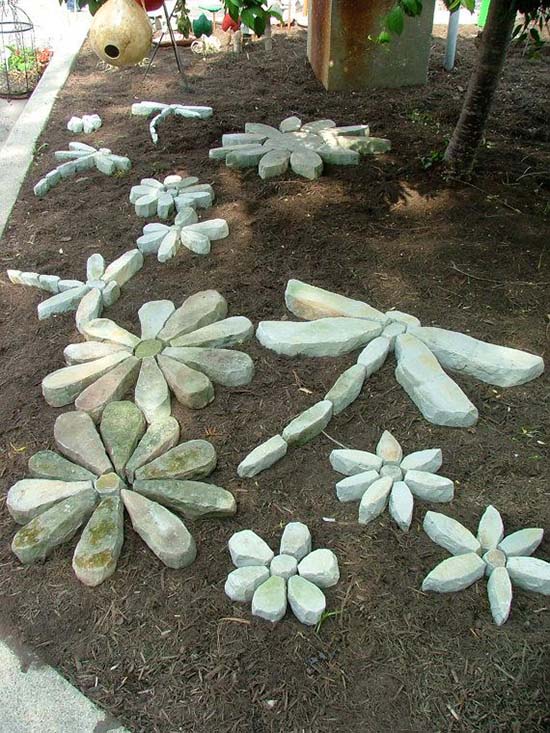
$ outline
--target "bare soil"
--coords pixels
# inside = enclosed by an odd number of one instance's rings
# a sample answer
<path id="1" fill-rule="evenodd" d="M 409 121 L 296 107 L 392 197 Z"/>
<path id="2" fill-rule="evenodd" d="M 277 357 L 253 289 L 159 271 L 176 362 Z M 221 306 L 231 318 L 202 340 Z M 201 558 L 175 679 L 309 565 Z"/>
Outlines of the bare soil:
<path id="1" fill-rule="evenodd" d="M 296 277 L 384 308 L 396 307 L 417 315 L 425 325 L 436 324 L 544 355 L 548 352 L 550 260 L 550 60 L 511 52 L 472 182 L 446 181 L 437 165 L 424 169 L 443 149 L 458 115 L 475 56 L 474 34 L 462 31 L 455 72 L 442 71 L 443 29 L 435 28 L 429 83 L 422 88 L 327 94 L 305 61 L 305 33 L 275 34 L 272 55 L 255 45 L 239 58 L 226 54 L 204 60 L 182 50 L 193 91 L 183 92 L 170 50 L 162 51 L 146 81 L 141 68 L 106 73 L 86 47 L 57 102 L 12 217 L 0 255 L 1 266 L 82 278 L 87 257 L 98 250 L 109 260 L 133 247 L 143 225 L 128 201 L 129 187 L 143 177 L 183 172 L 214 184 L 218 200 L 209 215 L 227 218 L 232 233 L 203 258 L 185 252 L 164 266 L 151 257 L 107 315 L 129 329 L 136 328 L 138 307 L 147 300 L 169 297 L 178 303 L 199 289 L 216 288 L 226 296 L 232 313 L 258 320 L 287 318 L 282 294 L 288 277 Z M 116 575 L 95 590 L 81 586 L 71 571 L 71 546 L 62 546 L 41 566 L 21 567 L 9 549 L 15 526 L 4 507 L 0 513 L 0 614 L 4 623 L 87 695 L 137 733 L 398 732 L 466 731 L 533 732 L 550 730 L 549 695 L 550 603 L 542 596 L 515 590 L 511 618 L 500 630 L 491 621 L 484 581 L 448 597 L 420 593 L 421 578 L 446 555 L 420 529 L 427 505 L 418 503 L 410 533 L 402 534 L 386 515 L 365 528 L 356 523 L 357 506 L 337 503 L 328 455 L 335 444 L 324 435 L 251 481 L 236 479 L 236 467 L 247 452 L 321 397 L 357 355 L 335 359 L 282 359 L 253 342 L 246 347 L 258 367 L 252 385 L 241 389 L 218 388 L 215 403 L 196 413 L 174 405 L 184 438 L 211 439 L 220 457 L 213 481 L 235 492 L 240 510 L 233 520 L 188 523 L 200 549 L 197 561 L 183 572 L 164 569 L 129 527 Z M 526 526 L 550 527 L 549 488 L 550 393 L 547 376 L 508 391 L 459 377 L 458 381 L 481 411 L 478 425 L 466 431 L 428 425 L 396 383 L 392 359 L 366 385 L 360 398 L 329 425 L 328 435 L 347 446 L 372 450 L 383 429 L 390 429 L 408 451 L 440 445 L 445 455 L 442 473 L 456 481 L 456 500 L 441 509 L 474 530 L 487 503 L 500 508 L 508 533 Z M 45 404 L 40 391 L 41 378 L 62 365 L 62 348 L 79 338 L 70 314 L 39 323 L 35 307 L 44 296 L 36 290 L 11 286 L 4 275 L 0 284 L 2 496 L 25 473 L 28 457 L 52 444 L 56 411 Z M 285 522 L 303 519 L 312 529 L 315 547 L 332 547 L 340 558 L 341 582 L 327 593 L 330 616 L 316 632 L 289 617 L 274 627 L 252 618 L 248 607 L 230 603 L 222 589 L 231 565 L 225 544 L 234 530 L 251 527 L 276 547 Z M 289 176 L 263 183 L 253 171 L 237 173 L 207 158 L 223 133 L 243 130 L 245 121 L 277 122 L 292 113 L 306 120 L 329 116 L 341 124 L 370 122 L 373 134 L 392 139 L 393 152 L 350 168 L 330 167 L 316 183 Z M 129 176 L 108 178 L 94 171 L 60 184 L 40 201 L 31 186 L 54 165 L 53 152 L 66 146 L 69 116 L 100 112 L 105 126 L 85 139 L 133 159 Z M 161 125 L 159 146 L 150 143 L 147 120 L 130 116 L 130 103 L 145 99 L 213 105 L 216 115 L 206 123 L 172 119 Z M 545 539 L 536 556 L 550 560 L 550 539 Z"/>

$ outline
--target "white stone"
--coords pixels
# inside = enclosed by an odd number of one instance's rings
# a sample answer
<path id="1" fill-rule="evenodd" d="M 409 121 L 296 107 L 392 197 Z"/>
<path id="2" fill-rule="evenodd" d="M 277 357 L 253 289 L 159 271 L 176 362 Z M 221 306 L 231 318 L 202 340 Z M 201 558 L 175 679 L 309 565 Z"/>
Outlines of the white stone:
<path id="1" fill-rule="evenodd" d="M 405 481 L 413 494 L 423 500 L 438 503 L 443 503 L 451 501 L 454 496 L 454 484 L 450 479 L 434 474 L 428 472 L 411 470 L 406 472 L 405 477 Z"/>
<path id="2" fill-rule="evenodd" d="M 374 470 L 369 470 L 365 472 L 352 475 L 340 481 L 336 485 L 336 492 L 338 500 L 342 502 L 360 501 L 368 488 L 376 481 L 380 478 L 379 474 Z"/>
<path id="3" fill-rule="evenodd" d="M 410 314 L 401 311 L 395 310 L 389 310 L 391 311 L 386 311 L 385 315 L 389 318 L 391 322 L 400 323 L 406 326 L 407 328 L 411 326 L 421 326 L 420 320 L 416 317 Z"/>
<path id="4" fill-rule="evenodd" d="M 125 253 L 115 260 L 106 268 L 102 278 L 107 283 L 114 281 L 121 287 L 142 268 L 144 260 L 141 252 L 136 248 Z"/>
<path id="5" fill-rule="evenodd" d="M 261 145 L 244 145 L 240 146 L 235 146 L 231 151 L 226 154 L 225 158 L 226 166 L 232 168 L 238 169 L 255 167 L 266 153 L 266 149 Z"/>
<path id="6" fill-rule="evenodd" d="M 178 336 L 170 342 L 172 346 L 199 346 L 215 348 L 221 348 L 239 345 L 248 340 L 253 335 L 253 326 L 250 320 L 242 316 L 234 316 L 210 324 L 186 334 Z M 158 335 L 162 338 L 162 333 Z"/>
<path id="7" fill-rule="evenodd" d="M 151 357 L 146 357 L 142 362 L 138 379 L 135 390 L 135 403 L 143 413 L 148 423 L 152 423 L 156 421 L 166 419 L 171 413 L 171 403 L 170 394 L 166 380 L 155 359 Z"/>
<path id="8" fill-rule="evenodd" d="M 230 133 L 222 135 L 222 147 L 228 147 L 246 145 L 258 145 L 264 142 L 266 138 L 266 135 L 255 133 Z"/>
<path id="9" fill-rule="evenodd" d="M 391 347 L 390 341 L 386 338 L 382 336 L 378 336 L 371 341 L 362 351 L 357 359 L 357 363 L 365 367 L 367 371 L 366 376 L 368 377 L 380 369 L 384 364 Z"/>
<path id="10" fill-rule="evenodd" d="M 293 613 L 300 622 L 304 624 L 314 626 L 318 624 L 326 608 L 326 600 L 323 592 L 315 585 L 301 576 L 295 575 L 288 580 L 288 601 Z"/>
<path id="11" fill-rule="evenodd" d="M 434 424 L 455 427 L 469 427 L 475 424 L 478 418 L 478 411 L 457 384 L 443 371 L 436 358 L 424 344 L 415 337 L 407 333 L 396 337 L 396 352 L 398 363 L 395 373 L 396 378 L 426 419 Z"/>
<path id="12" fill-rule="evenodd" d="M 90 416 L 83 412 L 74 411 L 61 414 L 56 420 L 54 426 L 54 437 L 55 443 L 60 452 L 70 460 L 87 469 L 97 476 L 113 471 L 113 467 L 107 455 L 104 445 Z"/>
<path id="13" fill-rule="evenodd" d="M 175 310 L 174 304 L 168 300 L 149 301 L 142 305 L 138 311 L 138 316 L 141 326 L 141 333 L 140 335 L 142 340 L 155 339 L 169 318 Z"/>
<path id="14" fill-rule="evenodd" d="M 361 391 L 366 377 L 367 371 L 365 367 L 359 364 L 355 364 L 340 375 L 332 387 L 326 395 L 324 399 L 332 402 L 333 406 L 333 414 L 337 415 L 357 399 Z"/>
<path id="15" fill-rule="evenodd" d="M 290 522 L 285 526 L 280 543 L 280 554 L 290 555 L 299 561 L 311 552 L 311 534 L 307 525 L 300 522 Z"/>
<path id="16" fill-rule="evenodd" d="M 544 530 L 540 528 L 526 528 L 510 534 L 506 537 L 498 544 L 498 548 L 504 552 L 508 557 L 517 556 L 527 556 L 532 554 L 540 544 L 543 538 Z"/>
<path id="17" fill-rule="evenodd" d="M 291 116 L 282 120 L 279 125 L 279 129 L 281 133 L 287 133 L 299 131 L 302 125 L 301 119 L 296 116 Z"/>
<path id="18" fill-rule="evenodd" d="M 389 510 L 390 514 L 401 530 L 406 532 L 409 530 L 412 520 L 414 501 L 412 493 L 406 483 L 402 481 L 395 481 L 392 488 L 389 501 Z"/>
<path id="19" fill-rule="evenodd" d="M 89 385 L 94 382 L 126 359 L 129 354 L 125 351 L 120 351 L 93 361 L 73 365 L 56 370 L 45 377 L 42 382 L 42 393 L 47 403 L 54 407 L 61 407 L 72 403 L 81 392 Z"/>
<path id="20" fill-rule="evenodd" d="M 316 549 L 299 562 L 298 567 L 298 574 L 320 588 L 327 588 L 337 584 L 340 576 L 337 557 L 330 549 Z"/>
<path id="21" fill-rule="evenodd" d="M 379 471 L 383 463 L 382 458 L 372 453 L 365 451 L 350 449 L 334 449 L 330 455 L 330 462 L 333 469 L 338 472 L 347 476 L 350 476 L 368 471 Z"/>
<path id="22" fill-rule="evenodd" d="M 497 548 L 504 536 L 504 528 L 502 518 L 495 506 L 489 505 L 486 509 L 480 520 L 478 527 L 477 538 L 484 552 Z"/>
<path id="23" fill-rule="evenodd" d="M 472 553 L 480 554 L 481 550 L 481 546 L 479 542 L 472 533 L 456 520 L 440 513 L 428 511 L 425 516 L 423 524 L 423 529 L 435 543 L 446 549 L 454 555 L 459 555 L 467 553 Z"/>
<path id="24" fill-rule="evenodd" d="M 428 449 L 414 452 L 404 457 L 400 464 L 401 469 L 405 472 L 410 470 L 423 471 L 435 473 L 439 470 L 442 464 L 442 451 L 439 449 Z"/>
<path id="25" fill-rule="evenodd" d="M 127 356 L 130 356 L 131 352 L 128 348 L 121 345 L 99 342 L 89 341 L 87 342 L 72 344 L 68 345 L 63 352 L 66 363 L 69 365 L 89 362 L 119 352 L 126 352 Z"/>
<path id="26" fill-rule="evenodd" d="M 98 253 L 96 253 L 87 258 L 86 273 L 87 280 L 96 280 L 102 277 L 106 267 L 105 261 L 102 255 Z"/>
<path id="27" fill-rule="evenodd" d="M 357 318 L 328 318 L 305 322 L 277 321 L 264 321 L 260 323 L 256 332 L 256 337 L 263 346 L 272 350 L 279 354 L 290 356 L 340 356 L 363 346 L 378 335 L 381 329 L 380 325 L 374 322 Z"/>
<path id="28" fill-rule="evenodd" d="M 269 570 L 264 566 L 247 566 L 238 568 L 230 573 L 227 578 L 224 588 L 225 593 L 231 600 L 239 602 L 247 602 L 251 601 L 256 589 L 270 577 Z"/>
<path id="29" fill-rule="evenodd" d="M 290 279 L 287 284 L 285 295 L 285 305 L 295 315 L 306 320 L 315 320 L 319 318 L 336 317 L 361 318 L 377 321 L 383 324 L 387 322 L 387 316 L 363 302 L 355 300 L 307 283 L 294 279 Z"/>
<path id="30" fill-rule="evenodd" d="M 92 481 L 68 481 L 38 478 L 20 480 L 9 489 L 6 502 L 7 509 L 14 520 L 20 524 L 25 524 L 38 515 L 42 513 L 58 502 L 76 494 L 93 489 Z"/>
<path id="31" fill-rule="evenodd" d="M 134 349 L 139 344 L 140 340 L 138 337 L 119 326 L 112 320 L 105 318 L 98 318 L 85 324 L 82 329 L 84 336 L 88 339 L 118 344 Z"/>
<path id="32" fill-rule="evenodd" d="M 513 583 L 523 589 L 540 593 L 546 595 L 550 595 L 550 563 L 544 561 L 537 558 L 519 557 L 510 557 L 507 562 L 507 569 L 510 577 Z"/>
<path id="33" fill-rule="evenodd" d="M 388 464 L 383 466 L 380 470 L 380 477 L 390 477 L 394 481 L 401 481 L 403 478 L 403 473 L 400 467 L 394 464 Z"/>
<path id="34" fill-rule="evenodd" d="M 216 290 L 207 290 L 198 292 L 187 298 L 168 320 L 158 336 L 161 340 L 173 342 L 176 337 L 192 332 L 226 317 L 228 308 L 226 300 Z"/>
<path id="35" fill-rule="evenodd" d="M 75 310 L 83 298 L 90 290 L 86 284 L 80 286 L 65 290 L 56 294 L 37 305 L 38 319 L 42 320 L 57 314 Z"/>
<path id="36" fill-rule="evenodd" d="M 271 466 L 287 454 L 288 444 L 280 435 L 276 435 L 258 446 L 246 456 L 237 468 L 237 472 L 240 477 L 252 477 Z"/>
<path id="37" fill-rule="evenodd" d="M 284 579 L 277 576 L 272 576 L 259 586 L 254 593 L 252 600 L 252 614 L 259 617 L 274 623 L 282 619 L 286 612 L 287 606 L 286 583 Z"/>
<path id="38" fill-rule="evenodd" d="M 360 524 L 367 524 L 381 514 L 384 510 L 387 504 L 389 495 L 394 481 L 388 477 L 382 477 L 373 482 L 365 492 L 362 497 L 359 509 L 359 516 L 358 520 Z"/>
<path id="39" fill-rule="evenodd" d="M 270 565 L 270 574 L 287 579 L 291 577 L 297 573 L 297 562 L 296 558 L 290 555 L 285 555 L 281 554 L 274 557 Z"/>
<path id="40" fill-rule="evenodd" d="M 376 447 L 376 455 L 382 458 L 384 464 L 388 464 L 399 465 L 403 456 L 403 452 L 400 444 L 389 431 L 385 430 L 380 438 Z"/>
<path id="41" fill-rule="evenodd" d="M 497 567 L 491 574 L 488 580 L 487 590 L 492 616 L 495 623 L 499 626 L 506 622 L 510 613 L 512 598 L 512 586 L 508 572 L 505 567 Z"/>
<path id="42" fill-rule="evenodd" d="M 291 421 L 284 429 L 282 433 L 282 438 L 290 445 L 301 446 L 305 444 L 322 432 L 331 419 L 333 407 L 331 402 L 327 400 L 322 400 L 303 412 Z"/>
<path id="43" fill-rule="evenodd" d="M 478 580 L 483 577 L 485 570 L 485 564 L 481 558 L 473 552 L 468 553 L 448 558 L 439 564 L 427 575 L 422 584 L 422 590 L 443 593 L 459 591 L 468 587 Z"/>
<path id="44" fill-rule="evenodd" d="M 428 346 L 443 366 L 457 372 L 467 374 L 488 383 L 502 387 L 508 387 L 523 384 L 539 376 L 544 370 L 544 363 L 541 357 L 522 351 L 485 342 L 458 332 L 432 327 L 412 327 L 409 332 Z"/>
<path id="45" fill-rule="evenodd" d="M 310 180 L 314 180 L 320 177 L 323 171 L 323 159 L 314 151 L 303 148 L 291 152 L 290 163 L 291 168 L 294 173 Z"/>
<path id="46" fill-rule="evenodd" d="M 264 155 L 259 162 L 258 169 L 259 176 L 263 179 L 269 179 L 278 176 L 283 175 L 288 169 L 290 157 L 290 153 L 285 150 L 271 150 Z"/>
<path id="47" fill-rule="evenodd" d="M 332 143 L 327 143 L 317 148 L 316 153 L 320 156 L 324 163 L 331 165 L 358 165 L 360 161 L 360 156 L 358 152 L 341 146 L 337 143 L 330 142 Z"/>
<path id="48" fill-rule="evenodd" d="M 41 288 L 53 294 L 59 293 L 59 285 L 60 277 L 55 275 L 39 275 L 39 281 Z"/>
<path id="49" fill-rule="evenodd" d="M 83 329 L 87 323 L 101 316 L 103 308 L 103 300 L 101 291 L 96 288 L 93 288 L 83 297 L 77 307 L 75 319 L 77 330 L 81 333 L 83 333 Z"/>
<path id="50" fill-rule="evenodd" d="M 78 134 L 83 132 L 83 122 L 81 118 L 74 116 L 73 115 L 67 124 L 67 129 L 71 132 Z"/>
<path id="51" fill-rule="evenodd" d="M 485 573 L 488 578 L 496 568 L 502 567 L 506 567 L 506 556 L 501 550 L 497 549 L 493 549 L 486 552 L 482 557 L 486 565 L 486 569 Z"/>
<path id="52" fill-rule="evenodd" d="M 237 567 L 254 566 L 268 566 L 274 557 L 274 553 L 264 540 L 251 530 L 242 530 L 232 535 L 228 543 L 228 546 L 233 564 Z"/>
<path id="53" fill-rule="evenodd" d="M 407 329 L 405 325 L 401 323 L 396 322 L 392 322 L 386 326 L 382 332 L 382 336 L 390 341 L 391 347 L 393 347 L 396 339 L 398 335 L 405 333 Z"/>

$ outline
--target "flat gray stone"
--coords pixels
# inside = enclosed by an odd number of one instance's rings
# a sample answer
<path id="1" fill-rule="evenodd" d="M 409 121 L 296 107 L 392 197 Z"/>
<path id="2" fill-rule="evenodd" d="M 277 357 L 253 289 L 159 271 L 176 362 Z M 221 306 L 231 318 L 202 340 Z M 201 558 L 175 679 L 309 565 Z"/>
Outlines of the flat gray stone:
<path id="1" fill-rule="evenodd" d="M 281 554 L 275 556 L 271 562 L 270 567 L 270 574 L 288 579 L 297 573 L 297 562 L 296 558 L 290 555 Z"/>
<path id="2" fill-rule="evenodd" d="M 260 161 L 266 151 L 262 145 L 244 145 L 240 146 L 235 146 L 232 151 L 227 153 L 225 157 L 226 166 L 230 168 L 239 169 L 255 167 Z"/>
<path id="3" fill-rule="evenodd" d="M 205 374 L 212 382 L 230 387 L 241 386 L 250 383 L 254 375 L 254 364 L 250 356 L 243 352 L 226 349 L 217 349 L 198 347 L 169 347 L 164 350 L 163 354 Z"/>
<path id="4" fill-rule="evenodd" d="M 330 549 L 316 549 L 299 562 L 298 569 L 298 574 L 320 588 L 327 588 L 337 584 L 340 576 L 337 557 Z"/>
<path id="5" fill-rule="evenodd" d="M 284 528 L 280 544 L 280 554 L 293 556 L 298 562 L 311 552 L 311 534 L 309 528 L 304 524 L 300 522 L 290 522 Z"/>
<path id="6" fill-rule="evenodd" d="M 129 481 L 133 483 L 135 471 L 146 464 L 165 453 L 172 448 L 178 443 L 180 432 L 179 424 L 175 418 L 170 416 L 162 420 L 155 422 L 149 426 L 127 464 L 125 470 L 126 475 Z"/>
<path id="7" fill-rule="evenodd" d="M 454 484 L 450 479 L 434 474 L 428 472 L 411 470 L 406 472 L 405 477 L 405 481 L 413 494 L 420 499 L 436 503 L 443 503 L 451 501 L 454 496 Z"/>
<path id="8" fill-rule="evenodd" d="M 256 589 L 269 578 L 269 570 L 264 566 L 246 566 L 238 568 L 230 573 L 227 578 L 224 588 L 225 593 L 231 600 L 239 602 L 247 602 L 251 601 Z"/>
<path id="9" fill-rule="evenodd" d="M 73 569 L 76 575 L 81 582 L 88 586 L 94 587 L 100 584 L 114 573 L 122 547 L 124 537 L 123 530 L 123 503 L 120 496 L 108 496 L 103 498 L 84 529 L 75 550 L 72 563 Z"/>
<path id="10" fill-rule="evenodd" d="M 316 152 L 320 156 L 324 163 L 332 165 L 358 165 L 360 161 L 360 157 L 359 153 L 351 149 L 346 149 L 345 147 L 338 145 L 324 144 L 318 148 Z"/>
<path id="11" fill-rule="evenodd" d="M 330 455 L 330 462 L 334 470 L 347 476 L 350 476 L 368 471 L 380 471 L 383 462 L 382 458 L 370 452 L 352 449 L 334 449 Z"/>
<path id="12" fill-rule="evenodd" d="M 333 406 L 331 402 L 327 400 L 322 400 L 303 412 L 289 423 L 284 429 L 282 433 L 282 437 L 290 446 L 301 446 L 305 444 L 321 433 L 330 421 L 333 413 Z"/>
<path id="13" fill-rule="evenodd" d="M 409 530 L 412 520 L 414 501 L 412 493 L 405 482 L 401 481 L 395 481 L 392 487 L 389 502 L 389 510 L 390 514 L 401 530 L 406 532 Z"/>
<path id="14" fill-rule="evenodd" d="M 336 493 L 339 501 L 344 502 L 360 501 L 368 488 L 381 477 L 376 470 L 369 470 L 364 472 L 352 475 L 336 483 Z"/>
<path id="15" fill-rule="evenodd" d="M 178 569 L 189 566 L 196 558 L 196 546 L 193 538 L 182 521 L 166 508 L 133 491 L 122 489 L 121 495 L 134 529 L 157 557 L 166 565 L 171 568 Z"/>
<path id="16" fill-rule="evenodd" d="M 369 343 L 367 345 L 360 354 L 357 360 L 357 364 L 364 366 L 366 370 L 366 376 L 367 378 L 380 369 L 384 364 L 391 347 L 391 342 L 383 336 L 378 336 Z"/>
<path id="17" fill-rule="evenodd" d="M 246 529 L 233 534 L 228 543 L 228 547 L 233 564 L 237 567 L 256 566 L 269 566 L 274 556 L 273 552 L 267 543 L 259 536 L 251 530 Z"/>
<path id="18" fill-rule="evenodd" d="M 88 413 L 95 423 L 100 421 L 103 412 L 108 404 L 121 399 L 131 390 L 137 380 L 141 364 L 139 360 L 132 356 L 127 358 L 83 390 L 75 401 L 75 409 Z"/>
<path id="19" fill-rule="evenodd" d="M 53 372 L 45 377 L 42 382 L 42 393 L 47 403 L 54 407 L 61 407 L 72 403 L 83 390 L 127 358 L 129 353 L 125 351 L 119 351 L 94 361 L 68 366 Z"/>
<path id="20" fill-rule="evenodd" d="M 509 557 L 507 563 L 507 569 L 510 577 L 513 583 L 522 589 L 539 593 L 546 595 L 550 595 L 550 563 L 537 558 L 527 557 Z"/>
<path id="21" fill-rule="evenodd" d="M 44 512 L 61 500 L 77 494 L 91 490 L 93 486 L 92 480 L 84 480 L 72 481 L 38 478 L 20 480 L 9 489 L 7 496 L 6 506 L 13 519 L 20 524 L 25 524 L 35 517 Z"/>
<path id="22" fill-rule="evenodd" d="M 315 320 L 320 318 L 335 317 L 362 318 L 379 322 L 384 325 L 388 319 L 384 314 L 364 302 L 355 300 L 307 283 L 294 279 L 290 279 L 287 284 L 285 295 L 285 302 L 288 309 L 296 316 L 308 320 Z"/>
<path id="23" fill-rule="evenodd" d="M 136 248 L 126 252 L 111 263 L 106 268 L 102 278 L 107 283 L 114 281 L 120 288 L 142 268 L 144 261 L 142 253 Z"/>
<path id="24" fill-rule="evenodd" d="M 185 335 L 181 335 L 174 339 L 170 342 L 172 346 L 198 346 L 214 348 L 221 348 L 239 345 L 250 339 L 254 332 L 252 324 L 249 319 L 241 316 L 234 316 L 203 327 Z"/>
<path id="25" fill-rule="evenodd" d="M 334 415 L 338 414 L 355 401 L 359 395 L 363 386 L 367 373 L 366 368 L 359 364 L 355 364 L 340 375 L 332 387 L 326 395 L 324 399 L 332 402 Z"/>
<path id="26" fill-rule="evenodd" d="M 442 464 L 442 453 L 441 449 L 427 449 L 414 452 L 404 457 L 400 464 L 400 468 L 405 472 L 410 470 L 425 471 L 432 473 L 438 472 Z"/>
<path id="27" fill-rule="evenodd" d="M 362 497 L 359 509 L 359 516 L 358 520 L 360 524 L 367 524 L 381 514 L 386 507 L 393 483 L 392 479 L 388 477 L 382 477 L 372 483 L 365 492 Z"/>
<path id="28" fill-rule="evenodd" d="M 204 440 L 192 440 L 177 445 L 135 471 L 135 476 L 137 480 L 150 479 L 199 479 L 210 475 L 216 466 L 217 458 L 215 450 L 211 443 Z"/>
<path id="29" fill-rule="evenodd" d="M 427 575 L 422 584 L 422 591 L 432 591 L 442 593 L 459 591 L 468 587 L 478 580 L 483 577 L 485 570 L 485 563 L 476 553 L 470 552 L 468 553 L 448 558 L 440 563 Z"/>
<path id="30" fill-rule="evenodd" d="M 258 446 L 246 456 L 237 468 L 238 475 L 243 478 L 248 477 L 252 477 L 256 475 L 270 467 L 287 454 L 288 444 L 280 435 L 276 435 Z"/>
<path id="31" fill-rule="evenodd" d="M 179 402 L 192 409 L 202 409 L 214 399 L 214 388 L 209 378 L 204 374 L 190 367 L 167 356 L 159 355 L 157 359 L 161 370 L 170 388 Z"/>
<path id="32" fill-rule="evenodd" d="M 386 338 L 390 343 L 391 347 L 393 348 L 396 338 L 407 331 L 407 327 L 403 324 L 398 322 L 391 322 L 386 326 L 382 332 L 382 337 Z"/>
<path id="33" fill-rule="evenodd" d="M 477 554 L 481 554 L 481 545 L 475 536 L 466 528 L 455 519 L 439 513 L 428 511 L 424 518 L 423 525 L 423 529 L 434 542 L 455 555 L 459 555 L 472 552 Z"/>
<path id="34" fill-rule="evenodd" d="M 259 586 L 254 593 L 252 600 L 252 614 L 271 622 L 274 623 L 282 619 L 286 613 L 287 605 L 286 582 L 283 578 L 276 576 L 272 576 Z"/>
<path id="35" fill-rule="evenodd" d="M 288 579 L 288 601 L 293 612 L 297 619 L 303 624 L 314 626 L 319 622 L 326 608 L 326 600 L 323 592 L 315 585 L 303 577 L 296 575 Z"/>
<path id="36" fill-rule="evenodd" d="M 36 453 L 29 459 L 28 466 L 29 471 L 33 477 L 37 478 L 54 479 L 64 481 L 93 481 L 96 477 L 93 473 L 82 467 L 66 459 L 54 452 L 49 450 L 44 450 Z"/>
<path id="37" fill-rule="evenodd" d="M 400 467 L 394 464 L 388 464 L 383 466 L 380 470 L 380 477 L 390 477 L 394 481 L 401 481 L 403 478 L 403 473 Z"/>
<path id="38" fill-rule="evenodd" d="M 215 485 L 196 481 L 188 480 L 160 479 L 162 480 L 134 480 L 133 490 L 176 511 L 186 517 L 193 519 L 200 517 L 225 517 L 235 515 L 237 507 L 234 496 L 228 491 Z"/>
<path id="39" fill-rule="evenodd" d="M 89 470 L 94 474 L 99 476 L 104 473 L 112 472 L 113 468 L 97 430 L 90 416 L 82 412 L 67 412 L 58 417 L 54 425 L 54 440 L 59 450 L 68 458 Z"/>
<path id="40" fill-rule="evenodd" d="M 498 549 L 502 550 L 508 557 L 517 556 L 527 556 L 534 552 L 540 544 L 543 538 L 544 531 L 540 528 L 525 528 L 506 536 L 498 545 Z"/>
<path id="41" fill-rule="evenodd" d="M 256 333 L 257 338 L 263 346 L 272 350 L 279 354 L 290 356 L 340 356 L 363 346 L 378 335 L 382 328 L 377 322 L 355 318 L 327 317 L 314 321 L 303 322 L 281 321 L 264 321 L 259 324 Z"/>
<path id="42" fill-rule="evenodd" d="M 100 426 L 100 433 L 108 454 L 117 473 L 122 475 L 126 464 L 137 446 L 146 429 L 146 422 L 143 415 L 133 402 L 127 401 L 110 402 L 105 408 L 102 415 Z"/>

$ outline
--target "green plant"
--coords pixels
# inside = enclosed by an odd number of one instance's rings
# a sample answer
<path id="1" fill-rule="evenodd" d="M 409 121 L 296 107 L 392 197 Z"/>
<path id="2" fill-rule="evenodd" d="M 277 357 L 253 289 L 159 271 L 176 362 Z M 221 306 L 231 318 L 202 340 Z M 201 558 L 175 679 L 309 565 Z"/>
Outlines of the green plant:
<path id="1" fill-rule="evenodd" d="M 425 171 L 437 164 L 443 161 L 444 157 L 444 150 L 432 150 L 429 154 L 420 157 L 420 161 Z"/>
<path id="2" fill-rule="evenodd" d="M 247 26 L 252 29 L 258 37 L 264 34 L 268 22 L 273 17 L 277 18 L 281 23 L 283 20 L 279 10 L 271 6 L 265 8 L 263 0 L 224 0 L 224 5 L 226 10 L 235 22 L 241 21 Z"/>
<path id="3" fill-rule="evenodd" d="M 191 22 L 186 5 L 186 0 L 177 0 L 175 8 L 175 12 L 177 16 L 177 30 L 186 38 L 188 38 L 191 32 L 192 28 Z"/>
<path id="4" fill-rule="evenodd" d="M 342 612 L 339 610 L 335 610 L 333 611 L 324 611 L 321 616 L 316 626 L 315 630 L 317 634 L 318 634 L 325 621 L 340 614 Z"/>
<path id="5" fill-rule="evenodd" d="M 10 53 L 7 59 L 7 65 L 8 71 L 15 71 L 22 72 L 37 71 L 39 66 L 36 50 L 30 49 L 19 49 L 13 46 L 8 46 Z"/>
<path id="6" fill-rule="evenodd" d="M 76 5 L 77 9 L 82 9 L 87 6 L 91 14 L 94 15 L 101 6 L 107 0 L 71 0 L 59 0 L 59 4 L 61 5 L 64 3 L 70 5 Z"/>

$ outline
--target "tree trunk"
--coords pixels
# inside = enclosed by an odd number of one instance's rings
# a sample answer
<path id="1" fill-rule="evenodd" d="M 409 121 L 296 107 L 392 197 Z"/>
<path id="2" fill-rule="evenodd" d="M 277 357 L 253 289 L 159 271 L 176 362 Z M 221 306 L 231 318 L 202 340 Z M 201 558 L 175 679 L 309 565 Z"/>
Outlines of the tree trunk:
<path id="1" fill-rule="evenodd" d="M 492 0 L 490 7 L 486 25 L 483 32 L 475 68 L 470 79 L 460 117 L 444 155 L 444 160 L 451 171 L 462 176 L 467 176 L 471 173 L 478 147 L 483 137 L 513 29 L 516 15 L 516 3 L 512 0 Z"/>

